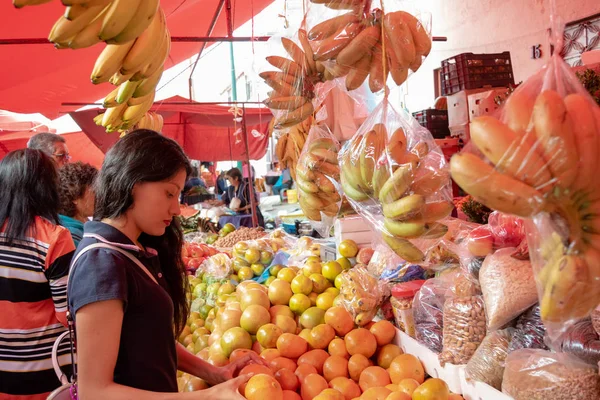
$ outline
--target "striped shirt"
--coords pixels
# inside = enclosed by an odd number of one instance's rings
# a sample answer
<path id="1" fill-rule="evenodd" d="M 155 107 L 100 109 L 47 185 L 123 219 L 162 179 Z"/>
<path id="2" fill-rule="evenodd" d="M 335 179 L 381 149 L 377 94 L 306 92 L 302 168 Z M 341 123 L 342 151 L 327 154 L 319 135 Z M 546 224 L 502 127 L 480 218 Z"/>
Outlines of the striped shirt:
<path id="1" fill-rule="evenodd" d="M 67 306 L 66 287 L 70 262 L 74 251 L 74 245 L 70 233 L 66 228 L 54 225 L 47 220 L 37 217 L 35 221 L 35 236 L 13 241 L 9 247 L 4 228 L 0 229 L 0 317 L 0 400 L 45 400 L 49 392 L 61 386 L 52 367 L 51 351 L 56 338 L 65 331 Z M 70 364 L 70 355 L 68 340 L 59 349 L 59 363 L 66 365 Z"/>

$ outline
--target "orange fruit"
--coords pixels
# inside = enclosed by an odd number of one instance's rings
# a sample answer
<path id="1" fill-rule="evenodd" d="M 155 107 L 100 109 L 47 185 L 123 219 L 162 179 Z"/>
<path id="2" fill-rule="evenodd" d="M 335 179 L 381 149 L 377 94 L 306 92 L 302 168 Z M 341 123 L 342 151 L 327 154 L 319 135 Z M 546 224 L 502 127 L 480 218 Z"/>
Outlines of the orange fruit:
<path id="1" fill-rule="evenodd" d="M 396 357 L 392 362 L 388 370 L 392 383 L 398 383 L 404 379 L 410 378 L 415 380 L 421 384 L 424 382 L 425 373 L 422 365 L 419 359 L 412 355 L 408 354 L 403 354 Z"/>
<path id="2" fill-rule="evenodd" d="M 250 349 L 252 348 L 252 340 L 249 333 L 240 327 L 234 327 L 224 332 L 219 341 L 222 350 L 227 358 L 234 350 L 241 348 Z"/>
<path id="3" fill-rule="evenodd" d="M 185 384 L 183 392 L 190 392 L 202 390 L 207 389 L 209 386 L 205 381 L 199 378 L 195 377 L 189 377 L 189 378 Z"/>
<path id="4" fill-rule="evenodd" d="M 245 356 L 248 354 L 252 353 L 254 351 L 247 349 L 243 349 L 239 348 L 241 349 L 237 349 L 232 352 L 229 358 L 229 361 L 232 362 L 236 361 L 236 360 Z"/>
<path id="5" fill-rule="evenodd" d="M 362 400 L 386 400 L 390 393 L 392 393 L 390 390 L 384 387 L 373 387 L 363 392 L 359 399 Z"/>
<path id="6" fill-rule="evenodd" d="M 274 376 L 273 372 L 270 368 L 260 364 L 248 364 L 243 368 L 239 371 L 239 375 L 251 374 L 253 375 L 264 374 L 272 376 Z"/>
<path id="7" fill-rule="evenodd" d="M 254 289 L 250 289 L 244 293 L 241 297 L 240 302 L 240 308 L 242 312 L 250 305 L 259 305 L 264 307 L 267 311 L 270 307 L 270 302 L 267 293 L 262 290 Z"/>
<path id="8" fill-rule="evenodd" d="M 406 378 L 408 379 L 402 379 L 402 380 L 398 382 L 397 387 L 398 385 L 397 391 L 399 391 L 405 393 L 410 396 L 412 396 L 412 395 L 416 389 L 420 386 L 420 383 L 414 379 L 410 378 Z"/>
<path id="9" fill-rule="evenodd" d="M 316 369 L 319 374 L 323 374 L 323 365 L 328 358 L 329 358 L 329 354 L 325 351 L 321 349 L 316 349 L 307 352 L 298 358 L 298 365 L 307 364 L 312 365 Z"/>
<path id="10" fill-rule="evenodd" d="M 399 355 L 403 354 L 403 351 L 396 345 L 392 344 L 388 344 L 380 347 L 377 353 L 377 365 L 385 369 L 389 368 L 392 361 Z"/>
<path id="11" fill-rule="evenodd" d="M 346 348 L 344 340 L 339 338 L 335 338 L 329 343 L 328 350 L 328 351 L 330 355 L 334 356 L 334 355 L 343 357 L 347 359 L 349 359 L 350 356 Z"/>
<path id="12" fill-rule="evenodd" d="M 325 323 L 333 327 L 336 332 L 338 336 L 343 337 L 354 328 L 354 320 L 350 314 L 344 307 L 335 306 L 330 308 L 325 312 L 324 319 Z"/>
<path id="13" fill-rule="evenodd" d="M 392 391 L 385 399 L 386 400 L 412 400 L 411 396 L 407 395 L 406 393 L 400 392 L 395 391 L 397 392 Z"/>
<path id="14" fill-rule="evenodd" d="M 271 316 L 271 322 L 274 323 L 275 317 L 278 315 L 283 315 L 288 317 L 293 318 L 295 317 L 294 313 L 291 310 L 287 305 L 273 305 L 269 310 L 269 312 Z"/>
<path id="15" fill-rule="evenodd" d="M 309 344 L 310 347 L 311 331 L 311 329 L 305 328 L 307 329 L 303 329 L 298 333 L 298 337 L 299 336 L 306 340 Z M 300 329 L 299 326 L 298 329 Z M 311 348 L 312 350 L 312 347 Z"/>
<path id="16" fill-rule="evenodd" d="M 336 390 L 332 388 L 329 388 L 324 390 L 313 399 L 316 400 L 345 400 L 345 396 L 343 394 Z"/>
<path id="17" fill-rule="evenodd" d="M 414 392 L 412 396 L 412 400 L 447 400 L 450 393 L 447 384 L 443 380 L 435 378 L 431 378 L 426 381 L 419 386 Z"/>
<path id="18" fill-rule="evenodd" d="M 284 368 L 277 371 L 274 376 L 280 384 L 283 390 L 289 390 L 296 391 L 300 385 L 298 377 L 296 376 L 294 372 L 286 368 Z"/>
<path id="19" fill-rule="evenodd" d="M 329 383 L 329 386 L 337 390 L 345 396 L 346 400 L 350 400 L 355 398 L 360 397 L 361 393 L 360 386 L 352 380 L 348 378 L 344 377 L 333 378 Z"/>
<path id="20" fill-rule="evenodd" d="M 363 372 L 363 370 L 371 365 L 370 360 L 362 354 L 357 354 L 352 356 L 351 356 L 348 362 L 348 367 L 350 378 L 357 382 L 359 381 L 361 373 Z"/>
<path id="21" fill-rule="evenodd" d="M 281 356 L 279 351 L 276 349 L 264 349 L 260 354 L 260 356 L 268 362 L 269 362 L 274 359 Z"/>
<path id="22" fill-rule="evenodd" d="M 338 251 L 342 256 L 347 258 L 351 258 L 355 257 L 358 253 L 359 249 L 357 245 L 353 240 L 347 239 L 341 242 L 338 247 Z"/>
<path id="23" fill-rule="evenodd" d="M 277 315 L 274 320 L 275 325 L 279 327 L 283 332 L 284 333 L 290 333 L 295 334 L 297 326 L 297 325 L 294 319 L 287 316 L 281 315 Z"/>
<path id="24" fill-rule="evenodd" d="M 221 314 L 219 318 L 220 322 L 219 324 L 220 328 L 224 331 L 234 327 L 240 326 L 240 320 L 243 313 L 239 310 L 233 310 L 229 309 L 231 310 L 226 310 Z"/>
<path id="25" fill-rule="evenodd" d="M 291 371 L 295 371 L 297 367 L 296 363 L 294 360 L 284 357 L 277 357 L 275 358 L 269 362 L 269 365 L 272 370 L 276 372 L 280 370 L 281 369 L 287 369 Z"/>
<path id="26" fill-rule="evenodd" d="M 392 323 L 386 320 L 382 320 L 373 324 L 369 329 L 371 333 L 375 336 L 378 346 L 383 346 L 392 342 L 395 337 L 396 333 L 396 329 Z"/>
<path id="27" fill-rule="evenodd" d="M 317 374 L 309 374 L 301 383 L 301 395 L 303 400 L 312 400 L 325 389 L 329 388 L 327 381 L 321 376 Z"/>
<path id="28" fill-rule="evenodd" d="M 325 310 L 317 307 L 310 307 L 302 313 L 299 319 L 299 325 L 305 328 L 312 329 L 320 324 L 324 324 L 324 318 Z"/>
<path id="29" fill-rule="evenodd" d="M 280 352 L 283 357 L 293 358 L 297 358 L 307 352 L 308 347 L 308 343 L 302 338 L 296 335 L 289 333 L 283 333 L 277 340 L 277 348 Z"/>
<path id="30" fill-rule="evenodd" d="M 288 305 L 289 301 L 293 294 L 290 283 L 282 279 L 275 279 L 270 283 L 268 290 L 268 296 L 271 304 L 276 305 Z"/>
<path id="31" fill-rule="evenodd" d="M 335 331 L 330 325 L 326 324 L 321 324 L 312 328 L 308 342 L 313 348 L 318 349 L 324 349 L 328 348 L 329 343 L 335 338 Z"/>
<path id="32" fill-rule="evenodd" d="M 370 366 L 365 368 L 360 375 L 359 382 L 360 387 L 363 392 L 370 388 L 375 387 L 384 387 L 392 382 L 391 381 L 388 372 L 384 369 L 378 366 Z"/>
<path id="33" fill-rule="evenodd" d="M 283 333 L 282 329 L 276 325 L 271 323 L 261 325 L 256 333 L 256 337 L 257 341 L 262 347 L 267 348 L 275 348 L 276 346 L 277 340 Z"/>
<path id="34" fill-rule="evenodd" d="M 297 375 L 301 383 L 302 382 L 303 382 L 306 377 L 307 376 L 311 374 L 318 374 L 318 372 L 316 368 L 312 365 L 308 364 L 299 364 L 295 371 L 296 377 Z"/>
<path id="35" fill-rule="evenodd" d="M 393 392 L 397 391 L 398 389 L 398 385 L 394 384 L 389 384 L 385 386 L 385 387 L 389 389 Z"/>
<path id="36" fill-rule="evenodd" d="M 348 361 L 346 358 L 338 356 L 331 356 L 324 362 L 323 367 L 323 376 L 328 382 L 338 377 L 348 377 Z"/>
<path id="37" fill-rule="evenodd" d="M 261 352 L 264 350 L 266 349 L 262 347 L 258 341 L 255 341 L 252 346 L 252 351 L 253 351 L 257 354 L 263 353 Z"/>
<path id="38" fill-rule="evenodd" d="M 377 349 L 377 342 L 373 334 L 369 330 L 362 328 L 351 330 L 344 338 L 347 350 L 350 355 L 361 354 L 368 358 L 372 357 L 375 353 Z"/>
<path id="39" fill-rule="evenodd" d="M 249 305 L 243 312 L 240 319 L 240 327 L 246 330 L 249 334 L 255 335 L 260 327 L 270 322 L 270 315 L 269 311 L 265 308 L 259 305 Z"/>
<path id="40" fill-rule="evenodd" d="M 297 393 L 293 391 L 287 390 L 283 390 L 283 400 L 302 400 L 301 396 Z"/>
<path id="41" fill-rule="evenodd" d="M 259 374 L 250 378 L 246 385 L 244 393 L 247 400 L 264 400 L 266 399 L 283 400 L 283 391 L 280 385 L 274 377 L 263 374 Z"/>

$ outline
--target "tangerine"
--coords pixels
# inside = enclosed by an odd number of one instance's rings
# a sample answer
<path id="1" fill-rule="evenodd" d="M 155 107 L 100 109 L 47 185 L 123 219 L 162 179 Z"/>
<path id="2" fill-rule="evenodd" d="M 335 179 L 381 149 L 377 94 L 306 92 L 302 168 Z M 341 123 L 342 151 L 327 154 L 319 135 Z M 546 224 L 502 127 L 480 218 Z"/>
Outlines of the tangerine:
<path id="1" fill-rule="evenodd" d="M 290 390 L 295 391 L 299 388 L 300 384 L 298 377 L 296 376 L 294 372 L 286 368 L 282 368 L 276 372 L 274 376 L 280 384 L 283 390 Z"/>
<path id="2" fill-rule="evenodd" d="M 295 371 L 297 367 L 297 365 L 295 361 L 286 357 L 277 357 L 275 358 L 269 362 L 269 365 L 272 370 L 276 372 L 282 369 L 288 369 L 291 371 Z"/>
<path id="3" fill-rule="evenodd" d="M 362 400 L 386 400 L 386 399 L 392 392 L 392 391 L 384 387 L 372 387 L 367 390 L 361 395 L 359 399 Z"/>
<path id="4" fill-rule="evenodd" d="M 350 379 L 345 377 L 339 377 L 332 379 L 329 383 L 330 387 L 336 389 L 345 396 L 346 400 L 349 400 L 360 397 L 361 393 L 360 388 L 357 383 Z"/>
<path id="5" fill-rule="evenodd" d="M 295 375 L 298 376 L 300 382 L 303 382 L 306 377 L 311 374 L 318 374 L 317 370 L 313 365 L 309 364 L 299 364 L 295 371 Z"/>
<path id="6" fill-rule="evenodd" d="M 377 341 L 377 346 L 383 346 L 392 342 L 395 337 L 396 333 L 396 329 L 392 323 L 386 320 L 382 320 L 375 323 L 371 326 L 369 330 L 375 337 Z"/>
<path id="7" fill-rule="evenodd" d="M 335 337 L 335 331 L 330 325 L 326 324 L 321 324 L 312 328 L 308 342 L 313 348 L 318 349 L 327 349 L 330 343 Z"/>
<path id="8" fill-rule="evenodd" d="M 247 400 L 263 400 L 268 399 L 279 400 L 283 400 L 283 391 L 278 381 L 272 376 L 264 374 L 260 374 L 251 377 L 249 381 L 247 382 L 244 393 Z"/>
<path id="9" fill-rule="evenodd" d="M 403 379 L 397 383 L 397 391 L 399 391 L 405 393 L 410 396 L 412 396 L 414 392 L 420 385 L 420 383 L 414 379 L 410 378 L 406 378 L 408 379 Z"/>
<path id="10" fill-rule="evenodd" d="M 357 382 L 359 381 L 361 373 L 363 372 L 363 370 L 371 365 L 368 358 L 361 354 L 357 354 L 350 357 L 348 361 L 348 367 L 350 378 Z"/>
<path id="11" fill-rule="evenodd" d="M 377 349 L 377 342 L 373 334 L 369 330 L 362 328 L 351 330 L 344 338 L 347 350 L 350 355 L 361 354 L 368 358 L 372 357 L 375 353 Z"/>
<path id="12" fill-rule="evenodd" d="M 412 355 L 408 354 L 403 354 L 396 357 L 392 362 L 388 370 L 392 382 L 397 384 L 404 379 L 410 378 L 415 380 L 421 385 L 424 381 L 425 372 L 419 359 Z"/>
<path id="13" fill-rule="evenodd" d="M 324 322 L 329 325 L 333 327 L 336 332 L 338 336 L 343 337 L 354 328 L 354 320 L 350 314 L 344 307 L 335 306 L 328 309 L 325 313 L 324 318 Z"/>
<path id="14" fill-rule="evenodd" d="M 350 356 L 346 348 L 344 339 L 339 338 L 335 338 L 329 343 L 328 350 L 328 351 L 330 355 L 334 356 L 334 355 L 343 357 L 347 359 L 349 359 Z"/>
<path id="15" fill-rule="evenodd" d="M 346 358 L 338 356 L 331 356 L 323 363 L 323 375 L 325 379 L 329 382 L 334 379 L 340 377 L 348 377 L 348 361 Z"/>
<path id="16" fill-rule="evenodd" d="M 321 376 L 317 374 L 309 374 L 301 383 L 301 395 L 303 400 L 312 400 L 324 390 L 329 388 L 327 381 Z"/>
<path id="17" fill-rule="evenodd" d="M 392 361 L 399 355 L 403 354 L 403 351 L 396 345 L 392 344 L 388 344 L 379 348 L 377 355 L 377 365 L 385 369 L 389 368 Z"/>
<path id="18" fill-rule="evenodd" d="M 392 382 L 391 381 L 388 372 L 384 369 L 378 366 L 370 366 L 365 368 L 360 375 L 359 382 L 360 387 L 363 392 L 371 388 L 376 387 L 384 387 Z"/>
<path id="19" fill-rule="evenodd" d="M 313 399 L 316 400 L 345 400 L 345 396 L 343 394 L 336 390 L 332 388 L 329 388 L 324 390 Z"/>
<path id="20" fill-rule="evenodd" d="M 307 364 L 312 365 L 316 369 L 319 374 L 323 374 L 323 366 L 326 360 L 330 357 L 328 353 L 321 349 L 316 349 L 307 352 L 298 358 L 298 365 Z"/>
<path id="21" fill-rule="evenodd" d="M 289 333 L 283 333 L 277 340 L 276 344 L 277 348 L 280 352 L 283 357 L 293 358 L 297 358 L 307 352 L 308 344 L 304 339 L 296 335 Z"/>

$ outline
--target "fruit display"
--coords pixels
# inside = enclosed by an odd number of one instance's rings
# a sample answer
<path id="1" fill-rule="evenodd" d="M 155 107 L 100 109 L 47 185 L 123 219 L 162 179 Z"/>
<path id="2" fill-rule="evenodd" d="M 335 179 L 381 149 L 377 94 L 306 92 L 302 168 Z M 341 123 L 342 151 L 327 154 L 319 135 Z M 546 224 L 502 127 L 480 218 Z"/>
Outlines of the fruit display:
<path id="1" fill-rule="evenodd" d="M 233 269 L 241 281 L 252 279 L 256 276 L 261 276 L 265 269 L 269 267 L 273 261 L 274 253 L 281 248 L 282 244 L 278 241 L 267 239 L 260 239 L 253 241 L 240 241 L 235 244 L 232 251 L 233 261 Z"/>
<path id="2" fill-rule="evenodd" d="M 134 129 L 147 129 L 152 130 L 157 132 L 161 132 L 164 125 L 164 120 L 162 115 L 158 113 L 152 112 L 147 112 L 139 121 L 135 126 Z"/>
<path id="3" fill-rule="evenodd" d="M 385 286 L 365 268 L 357 265 L 353 268 L 343 272 L 339 279 L 341 302 L 346 309 L 350 312 L 354 319 L 354 323 L 359 326 L 364 326 L 373 320 L 383 299 L 385 292 Z"/>
<path id="4" fill-rule="evenodd" d="M 522 85 L 510 96 L 504 106 L 501 120 L 490 116 L 476 118 L 471 124 L 471 139 L 475 147 L 486 157 L 489 162 L 472 153 L 455 154 L 451 161 L 451 174 L 456 183 L 476 199 L 492 209 L 526 218 L 533 218 L 537 232 L 529 237 L 529 248 L 536 272 L 542 319 L 547 325 L 551 336 L 560 335 L 572 322 L 587 316 L 600 302 L 600 271 L 597 266 L 600 258 L 600 226 L 596 217 L 600 208 L 600 192 L 593 176 L 597 169 L 597 161 L 600 148 L 600 110 L 587 95 L 559 57 L 553 57 L 545 68 Z M 548 75 L 547 68 L 557 73 Z M 564 88 L 558 92 L 555 87 Z"/>
<path id="5" fill-rule="evenodd" d="M 323 15 L 330 16 L 320 6 L 313 6 L 316 15 L 314 23 L 308 31 L 308 38 L 312 47 L 315 62 L 334 62 L 332 77 L 344 77 L 347 90 L 357 89 L 368 79 L 370 89 L 373 93 L 381 91 L 385 86 L 389 74 L 396 84 L 400 85 L 408 78 L 409 69 L 416 72 L 431 50 L 432 44 L 429 28 L 412 15 L 404 11 L 384 12 L 380 9 L 371 9 L 371 1 L 363 0 L 351 1 L 319 0 L 310 1 L 338 11 L 334 17 L 323 20 Z"/>
<path id="6" fill-rule="evenodd" d="M 254 228 L 240 227 L 239 229 L 235 229 L 234 225 L 228 224 L 232 226 L 225 228 L 225 225 L 219 232 L 219 239 L 214 242 L 214 246 L 222 248 L 231 248 L 240 241 L 253 240 L 261 238 L 265 236 L 266 234 L 263 229 L 259 228 Z M 233 230 L 230 228 L 233 227 Z"/>
<path id="7" fill-rule="evenodd" d="M 215 255 L 219 253 L 217 249 L 211 246 L 203 244 L 194 243 L 190 243 L 186 242 L 182 249 L 182 255 L 183 261 L 187 269 L 188 273 L 194 274 L 198 268 L 207 258 Z"/>
<path id="8" fill-rule="evenodd" d="M 311 133 L 308 141 L 296 167 L 296 184 L 299 190 L 299 202 L 304 214 L 312 221 L 322 221 L 322 215 L 331 218 L 338 214 L 341 198 L 334 183 L 339 180 L 340 170 L 338 165 L 337 156 L 339 145 L 333 137 L 326 126 L 316 126 L 311 129 Z M 332 224 L 331 222 L 325 230 L 328 231 Z"/>
<path id="9" fill-rule="evenodd" d="M 300 123 L 296 124 L 288 129 L 280 131 L 277 140 L 275 151 L 275 155 L 280 162 L 282 167 L 289 169 L 292 178 L 295 182 L 297 178 L 296 169 L 297 163 L 309 134 L 310 128 L 313 122 L 313 118 L 309 117 Z"/>
<path id="10" fill-rule="evenodd" d="M 448 227 L 438 221 L 450 215 L 454 207 L 451 199 L 449 174 L 446 169 L 444 157 L 428 132 L 407 115 L 403 116 L 399 114 L 384 100 L 339 153 L 341 172 L 341 184 L 344 192 L 357 212 L 373 225 L 375 231 L 380 232 L 385 243 L 399 256 L 408 262 L 419 262 L 424 260 L 425 254 L 411 239 L 439 239 L 448 233 Z"/>

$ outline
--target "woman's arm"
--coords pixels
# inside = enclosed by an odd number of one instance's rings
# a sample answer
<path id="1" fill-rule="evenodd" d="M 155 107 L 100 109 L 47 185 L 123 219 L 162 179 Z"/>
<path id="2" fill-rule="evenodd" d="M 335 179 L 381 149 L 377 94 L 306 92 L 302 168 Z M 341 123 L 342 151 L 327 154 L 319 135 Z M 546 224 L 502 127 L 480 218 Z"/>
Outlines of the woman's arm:
<path id="1" fill-rule="evenodd" d="M 133 388 L 117 384 L 113 381 L 114 371 L 117 360 L 123 319 L 123 302 L 119 300 L 108 300 L 90 304 L 82 307 L 76 314 L 78 373 L 78 396 L 80 400 L 131 400 L 135 399 L 156 400 L 162 400 L 211 399 L 215 400 L 226 399 L 244 399 L 237 392 L 237 388 L 249 378 L 245 376 L 239 378 L 203 391 L 187 393 L 157 393 Z"/>
<path id="2" fill-rule="evenodd" d="M 204 380 L 211 385 L 219 384 L 223 382 L 228 381 L 233 378 L 248 364 L 261 364 L 268 367 L 268 363 L 264 359 L 253 352 L 243 357 L 241 357 L 224 367 L 216 367 L 189 352 L 183 345 L 177 343 L 178 368 L 179 370 L 198 377 Z"/>

